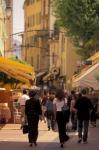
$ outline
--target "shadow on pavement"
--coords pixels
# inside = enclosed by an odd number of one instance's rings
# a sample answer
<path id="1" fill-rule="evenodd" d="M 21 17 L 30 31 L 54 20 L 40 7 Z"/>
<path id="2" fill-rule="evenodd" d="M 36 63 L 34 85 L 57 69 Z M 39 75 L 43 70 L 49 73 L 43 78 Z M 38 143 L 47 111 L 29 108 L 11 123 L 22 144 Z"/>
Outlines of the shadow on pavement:
<path id="1" fill-rule="evenodd" d="M 60 150 L 61 148 L 60 149 L 60 144 L 57 142 L 48 142 L 50 143 L 46 142 L 38 142 L 38 144 L 36 148 L 33 144 L 33 147 L 29 147 L 29 144 L 26 142 L 20 142 L 4 141 L 0 141 L 0 149 L 3 150 L 32 150 L 30 149 L 39 150 Z M 97 141 L 98 139 L 95 141 L 96 140 L 92 141 L 91 141 L 87 144 L 79 144 L 75 141 L 71 141 L 66 143 L 64 147 L 64 149 L 69 150 L 99 150 L 99 145 Z"/>
<path id="2" fill-rule="evenodd" d="M 29 140 L 27 140 L 27 136 L 22 136 L 20 131 L 16 132 L 17 131 L 12 130 L 12 132 L 10 131 L 5 132 L 5 129 L 1 130 L 4 131 L 0 134 L 1 138 L 0 136 L 1 139 L 0 144 L 0 150 L 58 150 L 62 149 L 60 147 L 58 136 L 55 136 L 55 139 L 53 133 L 49 132 L 50 131 L 46 132 L 43 132 L 44 129 L 41 129 L 40 132 L 39 137 L 41 138 L 38 138 L 38 145 L 37 147 L 33 146 L 34 147 L 29 147 L 29 146 L 28 142 L 25 142 Z M 69 141 L 65 144 L 64 150 L 66 149 L 67 150 L 99 150 L 99 127 L 95 127 L 97 128 L 89 128 L 89 133 L 88 144 L 78 144 L 77 142 L 78 138 L 77 135 L 71 135 L 71 137 Z M 50 137 L 51 136 L 54 138 L 50 139 Z M 46 136 L 45 137 L 45 138 L 42 137 Z M 2 136 L 3 134 L 3 138 Z M 8 138 L 7 136 L 8 134 Z M 48 138 L 48 142 L 47 140 Z M 46 133 L 48 134 L 45 134 Z M 52 142 L 49 142 L 50 141 Z"/>

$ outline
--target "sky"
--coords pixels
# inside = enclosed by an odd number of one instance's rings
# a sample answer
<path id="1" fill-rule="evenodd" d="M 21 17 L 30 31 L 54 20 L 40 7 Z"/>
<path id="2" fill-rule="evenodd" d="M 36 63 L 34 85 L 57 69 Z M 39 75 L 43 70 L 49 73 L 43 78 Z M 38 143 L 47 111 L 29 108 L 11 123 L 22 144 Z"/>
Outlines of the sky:
<path id="1" fill-rule="evenodd" d="M 24 30 L 24 17 L 23 6 L 24 0 L 13 0 L 13 33 L 16 33 Z"/>

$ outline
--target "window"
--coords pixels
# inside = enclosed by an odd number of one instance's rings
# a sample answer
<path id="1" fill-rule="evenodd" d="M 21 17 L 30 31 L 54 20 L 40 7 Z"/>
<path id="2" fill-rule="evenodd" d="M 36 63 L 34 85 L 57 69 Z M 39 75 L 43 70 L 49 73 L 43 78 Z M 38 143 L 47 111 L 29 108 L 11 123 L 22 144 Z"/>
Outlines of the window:
<path id="1" fill-rule="evenodd" d="M 50 1 L 46 0 L 45 5 L 45 14 L 47 15 L 49 12 L 49 2 Z"/>
<path id="2" fill-rule="evenodd" d="M 37 46 L 37 44 L 38 40 L 36 35 L 32 35 L 34 36 L 31 36 L 31 43 L 33 46 Z"/>
<path id="3" fill-rule="evenodd" d="M 29 27 L 29 16 L 27 19 L 27 27 Z"/>
<path id="4" fill-rule="evenodd" d="M 2 5 L 2 0 L 0 0 L 0 5 Z"/>
<path id="5" fill-rule="evenodd" d="M 39 55 L 37 55 L 37 70 L 39 70 L 39 63 L 40 63 L 39 59 Z"/>
<path id="6" fill-rule="evenodd" d="M 26 4 L 29 5 L 29 1 L 31 0 L 26 0 Z"/>
<path id="7" fill-rule="evenodd" d="M 39 12 L 39 24 L 41 24 L 41 12 Z"/>
<path id="8" fill-rule="evenodd" d="M 34 65 L 33 56 L 31 56 L 31 65 L 33 66 Z"/>
<path id="9" fill-rule="evenodd" d="M 36 17 L 36 23 L 38 26 L 41 22 L 41 12 L 37 13 L 35 17 Z"/>
<path id="10" fill-rule="evenodd" d="M 38 24 L 38 14 L 36 14 L 36 24 Z"/>
<path id="11" fill-rule="evenodd" d="M 34 0 L 27 0 L 26 3 L 28 5 L 30 5 L 34 3 L 36 1 Z"/>
<path id="12" fill-rule="evenodd" d="M 35 1 L 36 0 L 30 0 L 30 4 L 33 4 Z"/>

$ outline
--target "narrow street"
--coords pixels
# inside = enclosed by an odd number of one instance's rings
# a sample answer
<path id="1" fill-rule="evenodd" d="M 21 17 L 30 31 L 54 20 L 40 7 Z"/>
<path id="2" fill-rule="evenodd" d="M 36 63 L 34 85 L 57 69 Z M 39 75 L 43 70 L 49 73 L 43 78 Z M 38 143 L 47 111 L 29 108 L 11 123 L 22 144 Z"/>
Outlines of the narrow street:
<path id="1" fill-rule="evenodd" d="M 57 150 L 61 149 L 58 140 L 58 136 L 57 132 L 47 131 L 46 123 L 40 122 L 39 128 L 39 132 L 38 145 L 39 146 L 30 148 L 27 141 L 27 135 L 23 135 L 21 130 L 20 129 L 20 125 L 16 124 L 15 125 L 11 124 L 9 124 L 3 127 L 0 131 L 0 149 L 3 150 L 27 150 L 31 149 L 40 150 Z M 88 144 L 78 144 L 77 141 L 77 133 L 70 133 L 70 139 L 65 145 L 64 149 L 73 150 L 99 150 L 99 125 L 95 128 L 90 127 L 89 131 L 89 135 Z"/>

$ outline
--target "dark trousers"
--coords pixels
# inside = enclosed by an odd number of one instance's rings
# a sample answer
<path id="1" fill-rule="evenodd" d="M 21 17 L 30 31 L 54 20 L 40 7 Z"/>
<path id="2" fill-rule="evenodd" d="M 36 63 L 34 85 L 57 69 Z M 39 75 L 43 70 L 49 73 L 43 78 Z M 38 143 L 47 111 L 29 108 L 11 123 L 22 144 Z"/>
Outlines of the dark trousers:
<path id="1" fill-rule="evenodd" d="M 77 117 L 75 112 L 71 112 L 71 119 L 72 125 L 72 129 L 75 130 L 77 129 Z"/>
<path id="2" fill-rule="evenodd" d="M 86 141 L 88 137 L 88 132 L 89 120 L 78 120 L 78 136 L 79 138 L 83 138 L 84 141 Z M 82 133 L 83 133 L 83 134 L 82 135 Z"/>
<path id="3" fill-rule="evenodd" d="M 38 128 L 39 116 L 34 116 L 30 117 L 27 117 L 28 122 L 28 126 L 29 130 L 28 135 L 29 143 L 32 143 L 37 141 L 38 135 Z"/>
<path id="4" fill-rule="evenodd" d="M 96 123 L 97 115 L 95 111 L 94 110 L 91 112 L 90 121 L 91 119 L 91 123 L 94 123 L 92 122 Z"/>
<path id="5" fill-rule="evenodd" d="M 66 134 L 66 124 L 65 117 L 63 113 L 63 112 L 60 111 L 59 113 L 59 110 L 56 114 L 56 120 L 58 125 L 58 129 L 59 135 L 60 143 L 62 143 L 66 141 L 68 136 Z"/>

